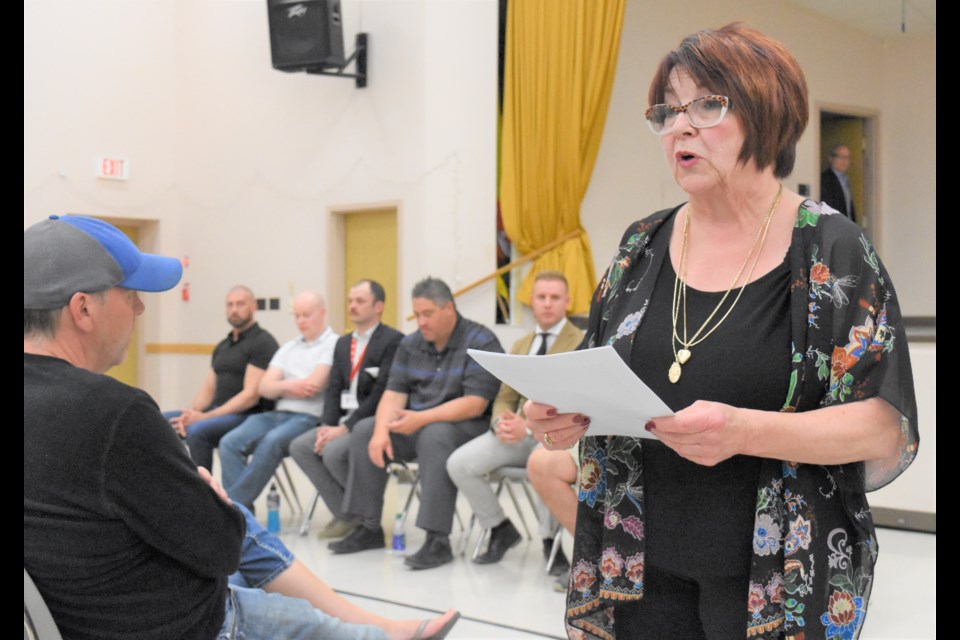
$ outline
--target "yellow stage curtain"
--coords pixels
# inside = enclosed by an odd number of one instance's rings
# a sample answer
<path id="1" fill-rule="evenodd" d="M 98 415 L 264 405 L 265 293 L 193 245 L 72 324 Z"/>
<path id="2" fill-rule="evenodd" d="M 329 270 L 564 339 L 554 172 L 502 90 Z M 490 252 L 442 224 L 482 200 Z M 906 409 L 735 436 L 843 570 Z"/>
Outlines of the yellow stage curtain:
<path id="1" fill-rule="evenodd" d="M 551 269 L 562 271 L 569 281 L 572 300 L 570 313 L 587 313 L 596 281 L 589 241 L 580 224 L 580 204 L 587 189 L 600 145 L 614 79 L 625 5 L 625 0 L 509 0 L 507 21 L 499 196 L 504 228 L 515 246 L 524 255 L 578 229 L 582 234 L 537 258 L 519 290 L 520 300 L 529 301 L 535 272 Z"/>

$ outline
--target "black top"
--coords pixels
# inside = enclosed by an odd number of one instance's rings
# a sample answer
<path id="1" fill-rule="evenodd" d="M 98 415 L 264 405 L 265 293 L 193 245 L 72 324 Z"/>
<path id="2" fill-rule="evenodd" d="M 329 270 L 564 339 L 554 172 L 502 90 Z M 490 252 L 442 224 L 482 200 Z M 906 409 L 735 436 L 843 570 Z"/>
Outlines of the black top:
<path id="1" fill-rule="evenodd" d="M 232 330 L 215 348 L 212 358 L 212 367 L 216 375 L 216 389 L 211 406 L 207 410 L 220 406 L 243 390 L 246 368 L 248 364 L 265 371 L 279 346 L 271 334 L 255 323 L 234 339 Z M 245 412 L 252 413 L 272 409 L 273 402 L 261 398 L 259 405 L 253 407 Z"/>
<path id="2" fill-rule="evenodd" d="M 666 374 L 674 358 L 672 346 L 672 308 L 675 273 L 668 256 L 655 284 L 652 299 L 633 346 L 631 368 L 675 412 L 699 400 L 717 401 L 745 408 L 777 411 L 786 394 L 790 360 L 789 309 L 789 271 L 786 261 L 746 287 L 729 317 L 708 338 L 690 349 L 692 356 L 683 367 L 680 382 L 672 384 Z M 749 456 L 735 456 L 710 468 L 680 457 L 661 442 L 647 440 L 643 446 L 647 533 L 646 562 L 689 577 L 748 575 L 750 565 L 751 543 L 760 460 Z M 721 299 L 724 292 L 701 292 L 687 286 L 688 334 L 693 335 Z M 727 309 L 738 290 L 734 290 L 707 330 Z M 678 318 L 678 333 L 682 336 L 682 310 Z M 755 351 L 741 348 L 745 343 L 760 347 Z"/>
<path id="3" fill-rule="evenodd" d="M 57 358 L 24 354 L 24 566 L 33 578 L 64 637 L 130 639 L 214 638 L 224 619 L 227 578 L 238 567 L 245 526 L 241 512 L 223 502 L 201 478 L 183 446 L 148 394 L 108 377 L 83 370 Z"/>
<path id="4" fill-rule="evenodd" d="M 805 633 L 807 638 L 857 637 L 866 610 L 877 554 L 876 539 L 864 491 L 881 487 L 898 476 L 913 461 L 918 447 L 917 415 L 908 347 L 904 338 L 900 309 L 891 279 L 867 238 L 856 225 L 829 208 L 808 200 L 798 206 L 788 252 L 789 344 L 770 350 L 765 336 L 749 327 L 739 334 L 753 339 L 741 342 L 761 367 L 775 356 L 789 360 L 783 396 L 771 398 L 782 412 L 802 412 L 880 397 L 901 412 L 903 436 L 897 460 L 875 460 L 838 465 L 798 464 L 771 458 L 760 458 L 753 525 L 742 533 L 753 541 L 743 637 L 766 640 Z M 615 638 L 618 609 L 643 598 L 647 519 L 645 491 L 648 480 L 642 455 L 647 438 L 586 436 L 580 441 L 581 472 L 571 586 L 567 596 L 566 622 L 590 638 Z M 584 348 L 610 345 L 624 362 L 632 363 L 634 343 L 668 255 L 669 233 L 664 231 L 678 208 L 663 210 L 629 225 L 593 298 Z M 662 330 L 652 337 L 669 347 L 670 334 Z M 692 365 L 702 359 L 696 348 L 684 379 L 690 381 Z M 756 385 L 756 374 L 739 384 L 744 390 Z M 713 520 L 703 516 L 696 526 L 710 529 Z M 705 565 L 714 562 L 713 556 L 698 554 Z M 653 375 L 667 375 L 653 366 Z"/>

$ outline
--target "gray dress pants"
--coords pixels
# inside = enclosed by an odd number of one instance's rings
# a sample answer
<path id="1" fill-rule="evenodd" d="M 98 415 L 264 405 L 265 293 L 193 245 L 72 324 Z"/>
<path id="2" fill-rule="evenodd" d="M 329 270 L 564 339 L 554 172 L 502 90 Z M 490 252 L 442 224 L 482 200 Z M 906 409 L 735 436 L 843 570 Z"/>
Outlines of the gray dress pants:
<path id="1" fill-rule="evenodd" d="M 344 514 L 342 510 L 345 487 L 348 475 L 351 433 L 328 442 L 321 457 L 314 452 L 314 445 L 316 438 L 316 429 L 312 429 L 292 441 L 290 448 L 290 455 L 318 490 L 322 499 L 335 518 L 343 518 Z"/>
<path id="2" fill-rule="evenodd" d="M 525 467 L 528 457 L 537 444 L 530 436 L 516 443 L 503 443 L 489 430 L 484 434 L 462 446 L 448 458 L 447 469 L 450 477 L 467 499 L 482 528 L 493 528 L 505 520 L 506 516 L 487 476 L 491 472 L 502 467 Z M 553 527 L 544 520 L 549 520 L 549 512 L 540 505 L 537 512 L 538 521 L 545 524 L 541 527 L 541 537 L 546 538 L 552 537 Z"/>
<path id="3" fill-rule="evenodd" d="M 487 416 L 454 423 L 444 422 L 432 423 L 410 435 L 390 434 L 395 461 L 416 461 L 419 465 L 421 496 L 416 526 L 425 530 L 450 534 L 458 489 L 448 476 L 446 468 L 447 459 L 459 447 L 487 430 L 489 422 Z M 350 461 L 343 510 L 346 514 L 379 520 L 382 516 L 384 490 L 388 479 L 386 471 L 373 464 L 368 453 L 368 445 L 374 431 L 375 417 L 369 417 L 355 424 L 350 437 Z"/>

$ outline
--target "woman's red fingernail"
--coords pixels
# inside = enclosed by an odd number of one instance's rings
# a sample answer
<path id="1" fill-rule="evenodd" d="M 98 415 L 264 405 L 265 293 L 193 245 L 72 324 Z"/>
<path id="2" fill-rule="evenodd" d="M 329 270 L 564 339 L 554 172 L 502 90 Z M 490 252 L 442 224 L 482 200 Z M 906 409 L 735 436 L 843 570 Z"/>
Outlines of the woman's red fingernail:
<path id="1" fill-rule="evenodd" d="M 585 418 L 581 426 L 582 426 L 585 428 L 589 427 L 590 423 L 590 418 Z"/>
<path id="2" fill-rule="evenodd" d="M 575 424 L 580 424 L 584 422 L 585 418 L 583 415 L 577 414 L 579 415 L 575 416 L 573 420 Z"/>
<path id="3" fill-rule="evenodd" d="M 653 421 L 649 421 L 644 426 L 645 430 L 650 431 L 654 431 L 656 427 L 655 423 Z"/>
<path id="4" fill-rule="evenodd" d="M 550 408 L 552 409 L 547 410 L 546 415 L 549 417 L 555 417 L 557 414 L 557 410 L 554 408 Z"/>

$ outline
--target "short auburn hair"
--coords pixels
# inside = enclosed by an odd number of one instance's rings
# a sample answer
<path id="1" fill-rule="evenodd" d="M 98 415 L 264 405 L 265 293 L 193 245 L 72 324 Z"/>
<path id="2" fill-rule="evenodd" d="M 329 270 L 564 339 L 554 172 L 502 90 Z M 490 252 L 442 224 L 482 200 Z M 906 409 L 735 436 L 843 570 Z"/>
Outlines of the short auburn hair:
<path id="1" fill-rule="evenodd" d="M 781 43 L 755 30 L 735 22 L 716 30 L 706 29 L 686 37 L 675 50 L 668 53 L 661 61 L 650 84 L 648 98 L 651 105 L 663 103 L 673 69 L 683 69 L 704 89 L 731 98 L 730 114 L 736 116 L 744 129 L 745 139 L 738 158 L 743 163 L 753 160 L 760 171 L 772 166 L 776 178 L 784 178 L 792 172 L 796 157 L 796 145 L 808 122 L 809 116 L 807 83 L 799 64 Z"/>

